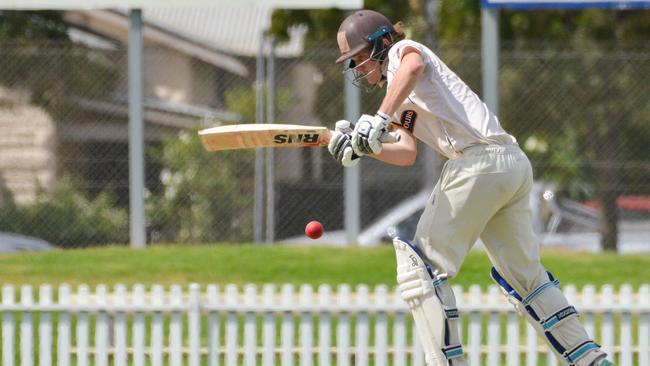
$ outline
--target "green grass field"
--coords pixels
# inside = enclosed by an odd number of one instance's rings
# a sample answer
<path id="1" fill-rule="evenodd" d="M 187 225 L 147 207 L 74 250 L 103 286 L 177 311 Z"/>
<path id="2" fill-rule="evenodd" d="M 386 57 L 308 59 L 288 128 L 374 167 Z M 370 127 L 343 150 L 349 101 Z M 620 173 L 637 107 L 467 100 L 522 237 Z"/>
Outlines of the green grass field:
<path id="1" fill-rule="evenodd" d="M 0 256 L 0 277 L 4 284 L 28 284 L 37 285 L 46 283 L 54 285 L 65 283 L 76 285 L 83 283 L 90 285 L 123 283 L 129 285 L 137 283 L 149 284 L 186 284 L 194 282 L 204 285 L 208 284 L 285 283 L 318 285 L 324 283 L 335 285 L 345 283 L 352 285 L 365 284 L 372 286 L 378 284 L 394 285 L 395 261 L 393 248 L 389 245 L 372 248 L 362 248 L 231 245 L 166 245 L 137 250 L 118 246 L 86 249 L 23 253 Z M 650 254 L 638 255 L 594 254 L 578 252 L 542 252 L 542 262 L 564 284 L 573 284 L 577 286 L 588 284 L 600 285 L 608 283 L 617 286 L 627 283 L 637 287 L 641 284 L 650 282 Z M 489 276 L 490 263 L 482 251 L 472 251 L 461 269 L 460 274 L 452 283 L 462 285 L 478 284 L 483 287 L 493 284 Z"/>

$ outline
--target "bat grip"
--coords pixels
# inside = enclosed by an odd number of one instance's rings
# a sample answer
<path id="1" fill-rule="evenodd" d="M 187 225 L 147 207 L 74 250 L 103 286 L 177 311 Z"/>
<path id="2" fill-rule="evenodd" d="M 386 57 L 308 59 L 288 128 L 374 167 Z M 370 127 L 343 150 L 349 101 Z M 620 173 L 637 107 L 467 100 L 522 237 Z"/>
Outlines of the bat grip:
<path id="1" fill-rule="evenodd" d="M 399 142 L 401 137 L 399 134 L 392 132 L 386 132 L 380 137 L 380 141 L 383 143 L 394 143 Z"/>
<path id="2" fill-rule="evenodd" d="M 401 137 L 399 134 L 392 132 L 386 132 L 380 137 L 380 141 L 383 143 L 394 143 L 399 142 Z M 357 154 L 353 152 L 352 157 L 352 159 L 356 159 L 360 157 Z"/>

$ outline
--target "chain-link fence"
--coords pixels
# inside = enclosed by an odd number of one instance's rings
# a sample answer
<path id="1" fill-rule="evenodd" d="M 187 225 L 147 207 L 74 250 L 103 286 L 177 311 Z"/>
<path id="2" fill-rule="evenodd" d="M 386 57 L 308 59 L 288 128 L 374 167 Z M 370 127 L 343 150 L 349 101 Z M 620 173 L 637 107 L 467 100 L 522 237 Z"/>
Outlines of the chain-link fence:
<path id="1" fill-rule="evenodd" d="M 500 59 L 500 120 L 530 156 L 538 183 L 532 197 L 537 230 L 543 243 L 567 244 L 587 242 L 598 246 L 599 235 L 611 235 L 621 243 L 639 238 L 643 245 L 650 246 L 650 164 L 650 43 L 629 45 L 595 43 L 564 45 L 533 43 L 501 46 Z M 56 44 L 21 45 L 0 44 L 0 199 L 0 231 L 30 235 L 67 247 L 129 242 L 128 197 L 129 192 L 127 75 L 126 50 L 119 48 L 98 49 Z M 148 241 L 155 243 L 251 242 L 254 234 L 255 152 L 242 150 L 213 153 L 204 152 L 195 134 L 199 128 L 220 124 L 255 122 L 255 58 L 227 56 L 228 62 L 193 57 L 162 47 L 145 49 L 145 94 L 146 210 Z M 283 242 L 302 235 L 306 222 L 319 219 L 330 233 L 343 229 L 343 170 L 328 154 L 325 148 L 274 149 L 273 208 L 273 240 Z M 341 68 L 333 63 L 337 53 L 334 48 L 307 49 L 299 58 L 275 58 L 275 122 L 330 126 L 344 117 L 344 80 Z M 394 219 L 380 223 L 393 226 L 410 236 L 422 207 L 417 205 L 432 187 L 443 159 L 422 145 L 415 167 L 395 167 L 365 158 L 361 168 L 361 242 L 380 242 L 386 229 L 372 226 L 390 214 Z M 480 45 L 436 45 L 432 48 L 480 95 Z M 362 112 L 374 114 L 383 94 L 381 89 L 362 94 Z"/>

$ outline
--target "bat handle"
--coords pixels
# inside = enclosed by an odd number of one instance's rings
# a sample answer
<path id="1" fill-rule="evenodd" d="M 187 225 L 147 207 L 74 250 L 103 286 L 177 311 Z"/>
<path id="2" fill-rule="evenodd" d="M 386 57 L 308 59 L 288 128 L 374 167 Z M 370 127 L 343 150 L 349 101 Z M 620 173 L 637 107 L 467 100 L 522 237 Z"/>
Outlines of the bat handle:
<path id="1" fill-rule="evenodd" d="M 401 136 L 398 134 L 394 132 L 386 132 L 380 137 L 380 141 L 383 143 L 395 143 L 400 141 Z"/>

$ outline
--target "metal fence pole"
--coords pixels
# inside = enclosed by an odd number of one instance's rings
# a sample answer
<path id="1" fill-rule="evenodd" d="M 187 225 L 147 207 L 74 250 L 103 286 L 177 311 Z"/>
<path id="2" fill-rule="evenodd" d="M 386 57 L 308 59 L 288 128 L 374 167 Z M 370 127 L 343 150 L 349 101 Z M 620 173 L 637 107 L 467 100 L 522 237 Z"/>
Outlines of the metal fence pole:
<path id="1" fill-rule="evenodd" d="M 360 214 L 361 210 L 360 206 L 361 196 L 361 175 L 360 177 L 361 164 L 357 164 L 356 166 L 348 168 L 344 168 L 344 195 L 344 227 L 347 246 L 356 243 L 360 231 Z M 361 100 L 359 88 L 355 87 L 350 80 L 344 77 L 345 111 L 345 119 L 355 123 L 360 114 L 360 108 Z"/>
<path id="2" fill-rule="evenodd" d="M 130 247 L 146 247 L 146 237 L 144 207 L 144 147 L 143 96 L 143 51 L 142 18 L 141 9 L 131 9 L 130 14 L 130 19 L 128 53 L 128 78 L 129 118 L 129 178 L 130 226 Z"/>
<path id="3" fill-rule="evenodd" d="M 482 76 L 483 98 L 484 101 L 492 112 L 498 115 L 499 93 L 498 83 L 499 61 L 499 36 L 498 32 L 499 24 L 499 9 L 482 8 L 481 12 L 482 30 Z"/>
<path id="4" fill-rule="evenodd" d="M 266 151 L 266 243 L 272 243 L 274 240 L 275 218 L 274 212 L 275 208 L 274 196 L 274 188 L 275 176 L 274 165 L 274 148 L 267 148 Z M 275 123 L 275 65 L 275 40 L 269 37 L 269 49 L 267 63 L 267 123 Z"/>
<path id="5" fill-rule="evenodd" d="M 264 149 L 258 148 L 255 152 L 255 176 L 254 209 L 254 243 L 261 243 L 263 240 L 264 211 Z M 264 122 L 264 82 L 265 78 L 264 69 L 264 35 L 261 33 L 256 63 L 256 115 L 255 122 L 259 124 Z"/>

